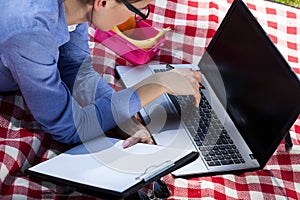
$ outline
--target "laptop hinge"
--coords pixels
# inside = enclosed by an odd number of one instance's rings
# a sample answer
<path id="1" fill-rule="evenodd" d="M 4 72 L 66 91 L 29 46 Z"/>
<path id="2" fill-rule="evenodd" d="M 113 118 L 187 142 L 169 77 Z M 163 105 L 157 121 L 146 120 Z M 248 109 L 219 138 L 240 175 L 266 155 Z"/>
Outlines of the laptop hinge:
<path id="1" fill-rule="evenodd" d="M 284 138 L 285 148 L 286 151 L 290 151 L 291 150 L 293 145 L 292 140 L 290 134 L 290 132 L 288 131 Z"/>

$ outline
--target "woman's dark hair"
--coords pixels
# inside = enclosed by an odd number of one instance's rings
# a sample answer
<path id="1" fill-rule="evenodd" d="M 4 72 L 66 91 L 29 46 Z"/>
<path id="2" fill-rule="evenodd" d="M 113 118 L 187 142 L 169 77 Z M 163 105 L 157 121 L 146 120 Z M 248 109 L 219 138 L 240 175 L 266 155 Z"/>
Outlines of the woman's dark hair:
<path id="1" fill-rule="evenodd" d="M 143 0 L 126 0 L 127 2 L 131 4 L 134 3 L 142 1 Z M 119 3 L 123 3 L 119 0 L 115 0 Z"/>
<path id="2" fill-rule="evenodd" d="M 127 2 L 131 4 L 134 3 L 141 1 L 143 0 L 126 0 Z M 94 0 L 85 0 L 85 3 L 93 4 L 94 2 Z M 123 3 L 119 0 L 115 0 L 119 3 Z"/>

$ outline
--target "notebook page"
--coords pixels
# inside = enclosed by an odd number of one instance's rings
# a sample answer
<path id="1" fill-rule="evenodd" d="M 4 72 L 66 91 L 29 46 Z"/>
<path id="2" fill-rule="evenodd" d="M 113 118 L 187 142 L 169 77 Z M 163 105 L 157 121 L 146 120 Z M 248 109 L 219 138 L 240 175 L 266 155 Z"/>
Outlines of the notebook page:
<path id="1" fill-rule="evenodd" d="M 30 168 L 30 171 L 36 172 L 74 182 L 119 192 L 121 192 L 138 183 L 149 174 L 154 173 L 158 169 L 163 169 L 173 164 L 177 160 L 191 152 L 183 149 L 167 148 L 162 146 L 143 144 L 140 143 L 124 150 L 121 145 L 123 141 L 105 137 L 100 137 L 76 147 L 49 160 Z"/>

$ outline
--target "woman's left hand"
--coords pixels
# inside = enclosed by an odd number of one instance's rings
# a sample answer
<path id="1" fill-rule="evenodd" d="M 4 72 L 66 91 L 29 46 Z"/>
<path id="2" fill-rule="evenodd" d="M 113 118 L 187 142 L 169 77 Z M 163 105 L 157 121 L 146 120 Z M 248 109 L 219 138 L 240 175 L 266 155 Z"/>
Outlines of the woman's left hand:
<path id="1" fill-rule="evenodd" d="M 121 139 L 125 139 L 123 143 L 122 144 L 123 148 L 127 148 L 139 142 L 150 144 L 154 144 L 154 142 L 151 136 L 151 135 L 144 125 L 143 125 L 138 121 L 136 117 L 132 117 L 132 118 L 124 122 L 124 123 L 117 127 L 112 130 L 111 133 L 105 135 Z"/>

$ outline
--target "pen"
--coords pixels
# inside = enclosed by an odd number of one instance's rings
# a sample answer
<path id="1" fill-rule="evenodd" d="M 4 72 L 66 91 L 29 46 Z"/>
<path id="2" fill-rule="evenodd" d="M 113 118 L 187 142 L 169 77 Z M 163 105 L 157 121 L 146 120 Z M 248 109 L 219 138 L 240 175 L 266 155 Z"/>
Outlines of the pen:
<path id="1" fill-rule="evenodd" d="M 168 70 L 175 69 L 175 67 L 169 64 L 166 64 L 166 67 Z M 204 89 L 205 89 L 205 88 L 201 82 L 199 82 L 199 88 Z M 197 70 L 195 71 L 199 71 L 201 70 Z"/>

